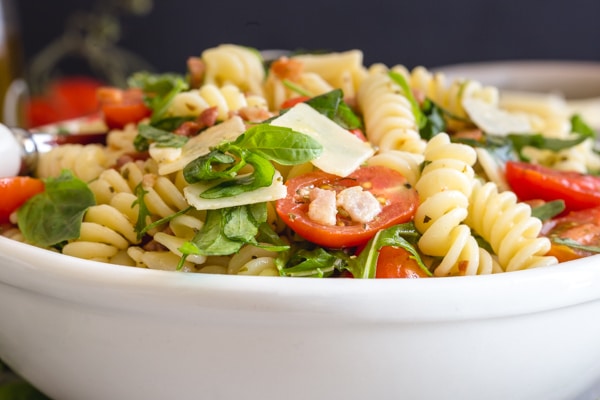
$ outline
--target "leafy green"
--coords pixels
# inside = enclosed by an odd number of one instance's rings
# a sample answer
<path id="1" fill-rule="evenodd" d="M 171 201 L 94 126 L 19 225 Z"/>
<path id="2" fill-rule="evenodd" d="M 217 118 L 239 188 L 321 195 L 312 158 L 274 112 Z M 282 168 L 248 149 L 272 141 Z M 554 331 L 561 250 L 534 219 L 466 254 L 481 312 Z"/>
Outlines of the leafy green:
<path id="1" fill-rule="evenodd" d="M 188 137 L 180 135 L 145 124 L 140 124 L 138 127 L 138 133 L 134 140 L 134 145 L 137 151 L 142 152 L 147 151 L 151 143 L 155 143 L 157 147 L 171 147 L 178 148 L 183 147 L 188 140 Z"/>
<path id="2" fill-rule="evenodd" d="M 600 246 L 595 246 L 583 245 L 572 239 L 556 237 L 551 237 L 550 240 L 558 244 L 564 245 L 569 247 L 586 251 L 592 253 L 600 253 Z"/>
<path id="3" fill-rule="evenodd" d="M 411 258 L 415 259 L 421 269 L 430 276 L 432 275 L 428 268 L 423 262 L 416 248 L 417 242 L 420 236 L 413 223 L 409 223 L 399 224 L 380 231 L 370 240 L 358 257 L 358 261 L 350 271 L 355 278 L 374 278 L 376 274 L 377 260 L 380 249 L 385 246 L 391 246 L 400 247 L 406 250 L 411 254 Z"/>
<path id="4" fill-rule="evenodd" d="M 313 97 L 313 94 L 296 84 L 289 80 L 285 79 L 282 82 L 284 86 L 296 93 L 297 93 L 302 96 L 311 97 Z"/>
<path id="5" fill-rule="evenodd" d="M 425 116 L 421 110 L 418 103 L 413 94 L 409 84 L 403 75 L 394 71 L 389 71 L 388 74 L 392 81 L 396 83 L 401 89 L 403 93 L 402 93 L 410 103 L 413 114 L 415 117 L 419 129 L 423 128 L 426 124 L 427 120 Z"/>
<path id="6" fill-rule="evenodd" d="M 571 126 L 571 130 L 572 132 L 581 134 L 582 136 L 595 139 L 596 137 L 596 133 L 594 129 L 587 124 L 579 114 L 575 114 L 570 118 Z"/>
<path id="7" fill-rule="evenodd" d="M 425 122 L 419 131 L 421 137 L 426 140 L 430 140 L 431 138 L 439 133 L 446 131 L 445 111 L 431 100 L 426 99 L 421 106 L 422 113 L 425 117 Z"/>
<path id="8" fill-rule="evenodd" d="M 273 239 L 275 233 L 266 225 L 267 217 L 266 203 L 258 203 L 207 211 L 205 223 L 191 241 L 187 242 L 179 249 L 183 255 L 178 269 L 180 269 L 187 256 L 192 254 L 205 255 L 228 255 L 236 253 L 246 244 L 267 248 L 273 251 L 280 251 L 287 250 L 288 246 L 284 244 L 278 239 Z M 260 244 L 256 238 L 266 239 L 266 244 Z M 274 243 L 271 247 L 270 243 Z"/>
<path id="9" fill-rule="evenodd" d="M 340 250 L 334 251 L 328 251 L 320 247 L 309 247 L 308 241 L 295 246 L 290 251 L 282 252 L 276 260 L 276 264 L 281 276 L 298 277 L 315 277 L 320 278 L 332 276 L 336 271 L 341 271 L 348 269 L 348 265 L 356 262 L 356 258 L 351 258 L 348 254 Z"/>
<path id="10" fill-rule="evenodd" d="M 348 130 L 353 129 L 362 128 L 362 121 L 354 112 L 347 103 L 344 102 L 343 91 L 340 89 L 335 89 L 331 91 L 314 97 L 305 102 L 319 112 Z"/>
<path id="11" fill-rule="evenodd" d="M 79 237 L 83 215 L 89 207 L 95 205 L 94 195 L 86 183 L 75 177 L 70 170 L 63 170 L 58 178 L 45 178 L 45 191 L 30 198 L 18 211 L 18 226 L 28 242 L 45 247 L 56 245 L 64 241 Z"/>
<path id="12" fill-rule="evenodd" d="M 190 88 L 184 76 L 177 74 L 170 73 L 160 74 L 153 74 L 146 72 L 137 72 L 128 79 L 128 86 L 142 89 L 145 95 L 145 101 L 148 107 L 152 109 L 151 124 L 155 126 L 159 124 L 161 120 L 165 118 L 166 113 L 173 98 L 179 93 Z"/>
<path id="13" fill-rule="evenodd" d="M 511 134 L 507 135 L 520 159 L 524 161 L 529 161 L 527 157 L 522 152 L 523 149 L 528 146 L 557 152 L 561 150 L 571 148 L 591 137 L 584 133 L 575 132 L 575 137 L 568 139 L 550 138 L 538 133 L 532 134 Z"/>
<path id="14" fill-rule="evenodd" d="M 553 201 L 547 202 L 541 205 L 532 208 L 532 216 L 536 217 L 543 221 L 548 220 L 558 215 L 565 210 L 565 205 L 564 200 L 557 200 Z"/>
<path id="15" fill-rule="evenodd" d="M 271 185 L 276 170 L 271 161 L 284 165 L 292 165 L 305 163 L 319 156 L 322 151 L 322 147 L 316 140 L 309 136 L 286 127 L 282 127 L 266 124 L 259 124 L 250 128 L 233 142 L 226 142 L 216 147 L 208 154 L 200 157 L 185 166 L 183 172 L 185 180 L 190 183 L 220 179 L 219 183 L 202 193 L 201 197 L 210 199 L 233 196 L 246 192 Z M 238 176 L 239 171 L 247 164 L 253 167 L 251 174 Z"/>

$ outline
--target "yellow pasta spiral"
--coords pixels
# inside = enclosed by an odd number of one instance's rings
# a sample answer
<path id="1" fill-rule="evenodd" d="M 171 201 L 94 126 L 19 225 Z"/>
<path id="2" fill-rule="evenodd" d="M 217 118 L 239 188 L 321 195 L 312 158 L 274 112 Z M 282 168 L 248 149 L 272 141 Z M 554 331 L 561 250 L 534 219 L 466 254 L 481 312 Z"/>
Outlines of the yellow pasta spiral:
<path id="1" fill-rule="evenodd" d="M 434 271 L 435 276 L 460 275 L 474 275 L 478 273 L 492 273 L 491 257 L 484 257 L 484 268 L 480 269 L 481 251 L 468 226 L 462 223 L 467 218 L 469 201 L 474 180 L 474 173 L 472 166 L 476 160 L 476 154 L 472 147 L 451 142 L 447 134 L 441 132 L 429 141 L 425 150 L 425 166 L 420 177 L 415 186 L 421 202 L 415 216 L 415 227 L 423 234 L 418 243 L 420 250 L 426 255 L 443 258 Z"/>
<path id="2" fill-rule="evenodd" d="M 369 70 L 369 74 L 363 81 L 358 91 L 357 101 L 365 122 L 365 130 L 370 142 L 377 146 L 381 151 L 394 150 L 400 150 L 418 154 L 422 154 L 426 144 L 419 135 L 416 117 L 412 111 L 411 103 L 398 85 L 389 77 L 387 67 L 380 65 L 375 65 Z"/>
<path id="3" fill-rule="evenodd" d="M 557 263 L 556 257 L 544 256 L 550 249 L 551 244 L 548 238 L 539 236 L 542 225 L 538 218 L 532 217 L 530 205 L 518 202 L 515 194 L 509 191 L 499 192 L 496 185 L 492 182 L 482 183 L 476 180 L 471 194 L 469 208 L 469 216 L 465 222 L 487 241 L 497 255 L 500 265 L 504 271 L 511 271 L 555 264 Z"/>

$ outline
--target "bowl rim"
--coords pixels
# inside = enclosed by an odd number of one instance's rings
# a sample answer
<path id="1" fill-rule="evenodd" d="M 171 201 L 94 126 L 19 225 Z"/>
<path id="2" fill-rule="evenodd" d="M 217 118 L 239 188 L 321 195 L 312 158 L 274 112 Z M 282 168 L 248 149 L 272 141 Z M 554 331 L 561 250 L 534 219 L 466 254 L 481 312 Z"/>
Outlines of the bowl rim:
<path id="1" fill-rule="evenodd" d="M 140 269 L 81 259 L 0 237 L 0 284 L 62 301 L 123 312 L 178 315 L 184 318 L 192 313 L 233 311 L 237 313 L 309 315 L 326 321 L 417 322 L 437 322 L 515 316 L 552 310 L 600 300 L 600 255 L 563 263 L 549 267 L 491 275 L 421 279 L 380 279 L 376 280 L 295 278 L 217 275 Z"/>
<path id="2" fill-rule="evenodd" d="M 495 86 L 502 90 L 519 91 L 532 91 L 564 93 L 570 100 L 579 100 L 600 97 L 600 61 L 590 60 L 564 59 L 527 59 L 517 60 L 504 59 L 489 61 L 467 62 L 444 65 L 432 68 L 432 72 L 441 73 L 446 77 L 452 79 L 467 79 L 476 80 L 486 85 Z M 574 90 L 584 92 L 575 95 L 571 92 Z"/>

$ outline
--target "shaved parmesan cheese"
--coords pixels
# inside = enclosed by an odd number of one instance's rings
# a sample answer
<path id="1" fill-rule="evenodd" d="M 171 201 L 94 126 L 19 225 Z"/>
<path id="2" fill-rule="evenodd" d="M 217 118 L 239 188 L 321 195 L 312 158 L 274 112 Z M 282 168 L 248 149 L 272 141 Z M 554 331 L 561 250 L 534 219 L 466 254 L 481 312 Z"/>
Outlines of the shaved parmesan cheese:
<path id="1" fill-rule="evenodd" d="M 164 175 L 181 170 L 189 163 L 197 158 L 210 152 L 210 148 L 218 145 L 225 141 L 233 141 L 246 130 L 243 120 L 239 116 L 235 116 L 217 125 L 212 126 L 196 136 L 191 138 L 180 150 L 179 154 L 175 156 L 175 152 L 168 154 L 165 148 L 159 150 L 153 144 L 150 149 L 150 155 L 158 162 L 158 171 L 160 175 Z"/>
<path id="2" fill-rule="evenodd" d="M 462 99 L 462 104 L 470 119 L 481 129 L 485 132 L 494 135 L 500 135 L 504 136 L 511 133 L 525 133 L 533 131 L 530 121 L 526 115 L 514 113 L 498 108 L 495 104 L 490 104 L 484 100 L 470 97 Z"/>
<path id="3" fill-rule="evenodd" d="M 374 154 L 374 150 L 370 143 L 363 141 L 347 130 L 343 128 L 305 103 L 299 103 L 282 115 L 272 121 L 271 125 L 287 127 L 310 136 L 319 142 L 323 147 L 323 152 L 319 157 L 311 161 L 315 166 L 326 172 L 344 177 L 350 174 Z"/>
<path id="4" fill-rule="evenodd" d="M 287 193 L 287 188 L 283 183 L 283 179 L 280 173 L 276 170 L 271 186 L 261 188 L 251 191 L 242 193 L 236 196 L 218 198 L 214 199 L 205 199 L 200 197 L 200 194 L 219 183 L 220 182 L 202 183 L 196 183 L 183 188 L 184 195 L 189 204 L 199 210 L 211 210 L 229 207 L 272 201 L 286 197 Z M 245 175 L 239 175 L 240 179 Z"/>

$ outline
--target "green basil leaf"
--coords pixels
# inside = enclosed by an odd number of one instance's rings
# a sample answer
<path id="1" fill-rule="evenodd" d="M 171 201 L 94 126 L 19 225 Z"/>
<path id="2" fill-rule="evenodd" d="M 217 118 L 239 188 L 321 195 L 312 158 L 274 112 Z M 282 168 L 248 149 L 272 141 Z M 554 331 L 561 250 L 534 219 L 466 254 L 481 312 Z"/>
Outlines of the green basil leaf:
<path id="1" fill-rule="evenodd" d="M 321 144 L 311 137 L 307 135 L 293 130 L 289 128 L 265 124 L 260 124 L 252 127 L 243 134 L 237 138 L 233 145 L 247 150 L 259 155 L 265 159 L 274 161 L 282 165 L 293 165 L 305 163 L 319 156 L 322 152 L 322 148 Z"/>
<path id="2" fill-rule="evenodd" d="M 223 232 L 223 228 L 225 221 L 222 209 L 216 210 L 207 210 L 205 223 L 195 236 L 191 241 L 192 246 L 188 245 L 181 250 L 183 254 L 216 255 L 230 255 L 236 253 L 243 246 L 243 242 L 229 239 Z"/>
<path id="3" fill-rule="evenodd" d="M 258 228 L 260 224 L 266 221 L 266 203 L 259 203 L 252 205 L 245 205 L 223 209 L 222 213 L 224 220 L 223 229 L 223 233 L 228 239 L 232 240 L 241 241 L 247 243 L 256 243 L 255 237 L 258 235 Z M 264 212 L 265 221 L 257 221 L 255 217 L 263 218 L 262 208 Z"/>
<path id="4" fill-rule="evenodd" d="M 344 101 L 343 96 L 343 91 L 340 89 L 335 89 L 331 91 L 314 97 L 305 102 L 320 113 L 326 116 L 346 129 L 355 129 L 362 128 L 362 121 Z"/>
<path id="5" fill-rule="evenodd" d="M 296 248 L 290 255 L 286 252 L 283 253 L 275 260 L 281 276 L 300 277 L 316 277 L 321 278 L 331 276 L 334 272 L 346 269 L 350 258 L 346 253 L 339 251 L 331 252 L 331 253 L 320 247 L 316 247 L 311 249 L 303 248 Z"/>
<path id="6" fill-rule="evenodd" d="M 63 170 L 59 177 L 45 179 L 45 190 L 29 199 L 18 211 L 18 226 L 28 242 L 45 247 L 52 246 L 64 241 L 79 238 L 81 225 L 84 214 L 89 207 L 95 205 L 94 195 L 86 183 L 74 176 L 71 171 Z"/>
<path id="7" fill-rule="evenodd" d="M 180 86 L 183 90 L 187 90 L 188 86 L 185 79 L 182 75 L 171 73 L 156 74 L 145 71 L 141 71 L 135 73 L 129 77 L 127 82 L 129 87 L 141 89 L 144 93 L 149 94 L 153 97 L 161 98 L 166 96 L 175 88 Z"/>
<path id="8" fill-rule="evenodd" d="M 236 161 L 235 158 L 218 150 L 214 150 L 203 156 L 201 156 L 186 165 L 183 170 L 184 179 L 189 183 L 195 183 L 203 180 L 224 179 L 230 179 L 235 177 L 240 166 L 233 169 L 229 168 L 223 169 L 219 168 L 215 169 L 213 164 L 216 164 L 221 167 L 225 165 L 231 165 Z"/>
<path id="9" fill-rule="evenodd" d="M 248 164 L 252 165 L 254 169 L 251 174 L 224 181 L 208 189 L 200 194 L 201 198 L 211 199 L 234 196 L 263 187 L 267 187 L 271 185 L 273 181 L 273 177 L 275 173 L 275 168 L 270 161 L 257 155 L 252 153 L 247 153 L 245 160 Z"/>

